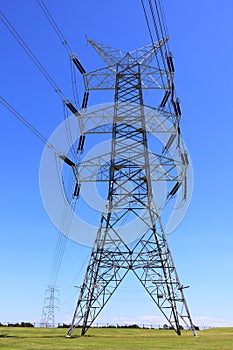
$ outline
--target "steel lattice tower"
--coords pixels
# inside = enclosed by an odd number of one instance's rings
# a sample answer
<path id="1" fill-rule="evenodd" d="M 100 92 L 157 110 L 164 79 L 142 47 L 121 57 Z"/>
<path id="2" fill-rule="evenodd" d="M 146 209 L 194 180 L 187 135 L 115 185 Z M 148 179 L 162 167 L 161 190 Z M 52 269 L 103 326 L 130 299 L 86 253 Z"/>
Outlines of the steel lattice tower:
<path id="1" fill-rule="evenodd" d="M 112 116 L 111 131 L 109 131 L 109 125 L 98 126 L 89 133 L 111 132 L 111 154 L 110 163 L 104 165 L 98 173 L 99 180 L 108 181 L 108 194 L 105 209 L 101 217 L 100 223 L 80 293 L 70 329 L 67 336 L 69 337 L 76 326 L 82 326 L 82 336 L 87 331 L 126 275 L 131 271 L 141 283 L 174 330 L 180 335 L 180 326 L 183 322 L 196 335 L 183 291 L 183 287 L 179 280 L 175 266 L 161 222 L 160 212 L 157 207 L 152 185 L 152 181 L 167 181 L 174 184 L 167 197 L 173 196 L 177 191 L 183 182 L 188 163 L 187 154 L 180 141 L 180 131 L 179 127 L 180 111 L 178 100 L 174 100 L 174 86 L 173 81 L 174 71 L 171 57 L 166 57 L 170 69 L 164 70 L 149 65 L 166 42 L 167 38 L 129 53 L 128 53 L 88 40 L 92 46 L 107 64 L 106 68 L 93 72 L 84 74 L 86 90 L 115 90 L 114 104 L 111 110 Z M 166 146 L 160 154 L 154 154 L 148 148 L 148 124 L 152 133 L 163 132 L 168 134 L 168 141 Z M 143 89 L 164 90 L 164 97 L 158 109 L 144 106 L 143 96 Z M 121 234 L 120 229 L 129 216 L 135 218 L 140 221 L 140 232 L 135 232 L 135 240 L 129 244 L 125 241 L 127 233 Z M 172 142 L 176 142 L 179 156 L 177 162 L 169 156 L 168 150 Z M 85 123 L 85 112 L 80 112 L 80 122 Z M 85 180 L 81 169 L 78 173 L 80 183 Z M 91 163 L 86 162 L 84 168 L 93 167 L 93 159 Z M 178 173 L 173 174 L 173 170 L 179 168 Z M 173 111 L 168 109 L 173 105 Z M 169 95 L 172 99 L 168 103 Z"/>
<path id="2" fill-rule="evenodd" d="M 44 304 L 41 321 L 41 326 L 44 327 L 54 328 L 55 326 L 55 310 L 58 309 L 57 303 L 58 305 L 59 300 L 58 295 L 59 297 L 59 291 L 57 287 L 49 285 L 46 289 L 45 294 Z"/>

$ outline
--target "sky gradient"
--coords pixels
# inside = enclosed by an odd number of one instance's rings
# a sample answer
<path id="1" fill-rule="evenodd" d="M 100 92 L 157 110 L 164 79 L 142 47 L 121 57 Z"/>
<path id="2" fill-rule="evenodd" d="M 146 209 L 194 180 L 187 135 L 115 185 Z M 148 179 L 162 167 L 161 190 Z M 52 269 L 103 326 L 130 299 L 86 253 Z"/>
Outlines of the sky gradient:
<path id="1" fill-rule="evenodd" d="M 192 2 L 163 0 L 169 34 L 176 70 L 175 80 L 177 93 L 181 100 L 182 112 L 182 133 L 191 156 L 194 170 L 194 185 L 192 201 L 184 219 L 176 231 L 167 237 L 182 283 L 191 287 L 186 290 L 187 301 L 195 324 L 210 326 L 233 326 L 232 305 L 232 271 L 233 267 L 232 250 L 233 243 L 232 226 L 232 207 L 233 189 L 231 184 L 233 171 L 232 148 L 233 109 L 232 104 L 233 44 L 232 40 L 233 24 L 233 3 L 229 0 L 214 2 L 209 0 Z M 0 136 L 1 158 L 1 195 L 0 199 L 1 219 L 1 241 L 0 250 L 1 284 L 0 296 L 1 310 L 0 322 L 39 321 L 44 299 L 44 293 L 49 276 L 58 234 L 45 212 L 40 196 L 39 181 L 39 167 L 44 145 L 0 105 L 1 121 Z M 96 69 L 104 65 L 94 52 L 86 44 L 85 35 L 97 41 L 129 51 L 150 43 L 150 39 L 146 26 L 140 1 L 108 0 L 94 1 L 46 0 L 47 5 L 65 36 L 87 70 Z M 1 42 L 0 95 L 6 99 L 36 127 L 47 139 L 64 118 L 61 100 L 0 21 Z M 1 9 L 68 97 L 72 97 L 69 57 L 35 0 L 24 0 L 20 2 L 2 0 Z M 162 324 L 160 314 L 136 280 L 129 277 L 112 298 L 98 319 L 99 323 L 117 323 Z M 73 286 L 81 284 L 91 249 L 68 241 L 57 284 L 60 290 L 60 311 L 57 315 L 56 322 L 69 322 L 74 310 L 78 292 Z M 92 94 L 89 104 L 95 104 L 99 100 Z M 82 91 L 82 79 L 77 79 L 78 88 Z"/>

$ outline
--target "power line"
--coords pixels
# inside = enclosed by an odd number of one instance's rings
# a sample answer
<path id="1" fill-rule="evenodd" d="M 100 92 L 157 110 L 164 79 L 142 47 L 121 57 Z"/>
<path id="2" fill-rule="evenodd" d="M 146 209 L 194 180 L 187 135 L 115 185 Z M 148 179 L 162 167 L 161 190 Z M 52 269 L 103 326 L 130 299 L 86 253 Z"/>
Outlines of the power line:
<path id="1" fill-rule="evenodd" d="M 66 155 L 56 149 L 54 145 L 49 142 L 30 122 L 29 123 L 25 117 L 24 117 L 11 105 L 1 96 L 0 97 L 0 103 L 26 127 L 39 139 L 51 149 L 54 153 L 57 156 L 74 170 L 75 166 L 75 163 L 70 160 Z"/>
<path id="2" fill-rule="evenodd" d="M 145 5 L 143 0 L 141 0 L 141 3 L 143 8 L 144 14 L 146 21 L 147 26 L 149 33 L 152 44 L 154 45 L 154 42 L 151 29 L 150 26 L 149 21 L 146 10 Z"/>
<path id="3" fill-rule="evenodd" d="M 59 94 L 62 99 L 65 99 L 65 97 L 61 90 L 49 73 L 46 70 L 29 47 L 16 30 L 5 15 L 4 15 L 2 11 L 0 11 L 0 18 L 6 27 L 16 40 L 26 53 L 32 61 L 37 67 L 45 78 L 53 88 L 55 92 Z"/>
<path id="4" fill-rule="evenodd" d="M 74 54 L 72 49 L 65 37 L 48 8 L 45 4 L 43 0 L 36 0 L 58 37 L 62 44 L 68 52 L 70 60 L 70 65 L 71 77 L 72 89 L 74 101 L 74 105 L 68 100 L 63 101 L 64 103 L 64 107 L 65 123 L 67 135 L 73 157 L 77 160 L 77 153 L 75 147 L 72 140 L 69 121 L 68 115 L 67 113 L 68 109 L 72 111 L 75 115 L 79 115 L 76 107 L 80 109 L 81 107 L 80 102 L 77 85 L 76 72 L 77 68 L 82 75 L 86 72 L 81 64 L 76 54 Z"/>
<path id="5" fill-rule="evenodd" d="M 163 32 L 166 37 L 170 37 L 169 36 L 166 20 L 164 13 L 163 7 L 161 1 L 162 0 L 155 1 L 157 0 L 154 0 L 157 10 L 158 15 L 160 12 L 161 20 L 159 20 L 161 28 L 161 32 Z"/>
<path id="6" fill-rule="evenodd" d="M 74 110 L 78 112 L 73 106 L 71 102 L 67 99 L 62 91 L 55 81 L 41 63 L 26 43 L 13 26 L 9 20 L 1 10 L 0 12 L 0 18 L 8 30 L 16 40 L 26 53 L 42 74 L 46 80 L 47 80 L 54 90 L 61 98 L 66 107 L 70 109 L 72 113 L 77 114 L 69 107 L 71 106 Z M 72 65 L 76 65 L 78 68 L 81 74 L 83 74 L 86 72 L 76 55 L 72 52 L 71 48 L 66 40 L 64 36 L 52 17 L 47 8 L 42 0 L 38 0 L 38 1 L 49 20 L 60 39 L 62 43 L 66 48 L 69 54 Z M 72 76 L 72 85 L 73 93 L 76 105 L 79 105 L 79 101 L 76 83 L 76 79 L 73 71 Z"/>
<path id="7" fill-rule="evenodd" d="M 146 22 L 149 34 L 153 47 L 155 47 L 155 44 L 151 28 L 149 19 L 147 13 L 146 8 L 144 2 L 144 0 L 141 0 L 141 2 L 143 9 Z M 156 54 L 156 59 L 158 66 L 159 69 L 161 69 L 159 60 L 157 55 Z M 164 88 L 165 88 L 166 84 L 165 84 L 163 76 L 161 76 L 162 83 Z M 159 37 L 157 36 L 158 41 L 159 41 Z"/>
<path id="8" fill-rule="evenodd" d="M 59 154 L 61 154 L 43 135 L 30 123 L 11 105 L 1 96 L 0 97 L 0 103 L 9 111 L 22 123 L 38 138 L 45 144 L 50 148 L 52 149 L 54 153 Z"/>
<path id="9" fill-rule="evenodd" d="M 44 2 L 41 0 L 37 0 L 38 3 L 45 15 L 49 21 L 54 30 L 58 36 L 62 44 L 66 49 L 69 54 L 73 51 L 72 50 L 70 46 L 64 36 L 48 9 Z"/>
<path id="10" fill-rule="evenodd" d="M 55 285 L 57 280 L 60 268 L 62 262 L 69 233 L 74 209 L 77 198 L 72 199 L 74 200 L 69 205 L 68 214 L 64 207 L 63 216 L 60 223 L 63 230 L 68 235 L 63 235 L 59 230 L 58 234 L 58 238 L 52 265 L 51 268 L 49 280 L 51 285 Z M 64 104 L 68 109 L 74 108 L 72 104 L 65 96 L 55 81 L 40 62 L 30 48 L 16 30 L 5 15 L 0 10 L 0 18 L 8 30 L 16 40 L 49 83 L 57 94 L 61 97 Z M 63 154 L 56 149 L 45 137 L 14 108 L 2 97 L 0 95 L 0 103 L 7 109 L 37 137 L 45 144 L 61 159 L 69 165 L 73 167 L 75 164 L 71 161 Z M 69 54 L 72 64 L 74 59 L 71 48 L 46 6 L 42 0 L 37 0 L 44 13 L 64 46 Z M 78 104 L 78 95 L 75 77 L 73 70 L 72 82 L 72 86 L 76 104 Z M 70 133 L 67 131 L 68 137 Z M 58 160 L 57 156 L 56 160 Z"/>
<path id="11" fill-rule="evenodd" d="M 158 41 L 160 41 L 161 37 L 160 36 L 159 30 L 156 22 L 155 15 L 155 14 L 151 0 L 149 0 L 149 4 L 152 16 L 153 21 L 153 25 L 155 30 Z M 161 29 L 160 27 L 160 29 L 162 37 L 163 40 L 163 30 L 162 28 L 160 16 L 156 2 L 154 0 L 155 5 L 156 5 L 158 21 L 159 21 Z M 160 46 L 160 51 L 163 64 L 164 68 L 166 68 L 166 63 L 163 52 L 163 48 L 161 47 Z"/>
<path id="12" fill-rule="evenodd" d="M 75 105 L 79 107 L 80 108 L 79 98 L 78 94 L 76 78 L 74 66 L 74 57 L 76 57 L 77 56 L 73 54 L 73 51 L 71 47 L 62 32 L 58 25 L 55 21 L 54 18 L 48 8 L 45 4 L 43 0 L 37 0 L 37 1 L 39 5 L 58 37 L 61 42 L 61 43 L 65 48 L 69 55 L 71 63 L 71 74 L 72 88 Z"/>
<path id="13" fill-rule="evenodd" d="M 164 11 L 160 0 L 154 0 L 152 4 L 152 0 L 146 0 L 148 1 L 141 0 L 143 10 L 149 35 L 153 46 L 154 44 L 154 34 L 158 41 L 168 36 L 168 32 L 164 14 Z M 164 70 L 171 72 L 171 101 L 168 101 L 167 106 L 170 113 L 175 113 L 176 117 L 177 117 L 176 108 L 177 98 L 175 98 L 176 94 L 174 82 L 174 67 L 173 62 L 172 55 L 170 51 L 168 41 L 166 41 L 163 46 L 159 50 L 161 59 L 159 59 L 156 54 L 156 59 L 159 69 L 161 69 L 161 63 Z M 162 76 L 162 82 L 164 88 L 165 84 Z M 178 124 L 179 124 L 179 118 L 175 118 Z M 148 4 L 145 7 L 145 1 Z"/>
<path id="14" fill-rule="evenodd" d="M 19 34 L 1 10 L 0 12 L 0 18 L 9 31 L 24 50 L 26 53 L 37 67 L 45 78 L 62 99 L 63 103 L 65 104 L 67 108 L 71 109 L 72 113 L 77 115 L 78 112 L 69 100 L 65 96 L 54 80 L 39 61 L 32 51 Z M 22 122 L 39 138 L 51 148 L 52 148 L 59 157 L 65 162 L 72 167 L 73 164 L 67 157 L 63 155 L 58 151 L 54 149 L 54 148 L 31 124 L 23 117 L 5 100 L 1 97 L 1 103 Z"/>
<path id="15" fill-rule="evenodd" d="M 54 285 L 58 277 L 60 267 L 62 262 L 71 224 L 73 211 L 74 211 L 77 198 L 73 198 L 69 208 L 69 214 L 66 213 L 64 207 L 63 216 L 61 222 L 61 227 L 63 227 L 63 232 L 68 233 L 65 236 L 59 231 L 57 245 L 55 250 L 54 259 L 52 264 L 50 276 L 50 280 Z M 71 61 L 71 67 L 72 87 L 75 104 L 76 106 L 80 106 L 78 94 L 73 60 L 76 56 L 74 57 L 73 51 L 71 47 L 63 34 L 61 30 L 58 26 L 43 0 L 37 0 L 38 3 L 51 25 L 65 49 L 66 49 L 70 57 Z M 69 121 L 65 114 L 66 127 L 66 131 L 67 135 L 70 145 L 73 156 L 77 158 L 77 153 L 72 141 L 71 132 L 70 128 Z M 65 188 L 64 183 L 62 179 L 62 174 L 60 174 L 61 181 L 60 185 L 64 191 Z M 58 159 L 56 159 L 57 167 L 58 169 Z M 67 107 L 66 102 L 63 106 Z"/>
<path id="16" fill-rule="evenodd" d="M 66 246 L 69 235 L 70 230 L 74 212 L 77 200 L 77 197 L 73 197 L 71 201 L 68 201 L 69 205 L 68 209 L 64 204 L 63 212 L 60 223 L 60 228 L 62 229 L 58 231 L 58 235 L 57 242 L 55 250 L 49 278 L 49 284 L 53 284 L 52 285 L 56 284 L 58 277 L 63 258 L 65 251 Z M 62 175 L 61 170 L 59 167 L 58 158 L 56 157 L 57 172 L 58 172 L 59 179 L 61 190 L 62 191 L 64 191 L 65 186 L 62 180 Z"/>
<path id="17" fill-rule="evenodd" d="M 63 214 L 61 221 L 61 227 L 66 234 L 67 235 L 63 235 L 59 230 L 58 234 L 58 238 L 56 247 L 53 261 L 50 274 L 49 284 L 54 285 L 56 283 L 63 258 L 67 241 L 72 220 L 73 213 L 76 205 L 77 198 L 75 196 L 69 206 L 68 213 L 66 211 L 64 207 Z M 0 95 L 0 103 L 13 115 L 26 127 L 39 139 L 49 148 L 54 152 L 57 161 L 58 159 L 61 159 L 68 164 L 69 159 L 63 154 L 56 149 L 37 129 L 30 123 L 14 108 Z M 59 173 L 59 179 L 63 176 Z"/>
<path id="18" fill-rule="evenodd" d="M 0 103 L 12 114 L 26 127 L 39 139 L 45 144 L 54 152 L 56 157 L 58 157 L 67 163 L 68 158 L 63 154 L 56 149 L 43 135 L 16 110 L 0 95 Z M 65 249 L 66 243 L 68 237 L 59 232 L 58 240 L 55 253 L 53 264 L 51 269 L 50 280 L 51 284 L 55 284 L 58 276 L 59 270 L 63 257 Z M 64 228 L 63 226 L 65 232 L 69 232 L 70 227 L 72 219 L 72 215 L 75 207 L 76 198 L 74 198 L 72 203 L 70 203 L 69 211 L 67 217 L 64 209 L 62 221 Z"/>

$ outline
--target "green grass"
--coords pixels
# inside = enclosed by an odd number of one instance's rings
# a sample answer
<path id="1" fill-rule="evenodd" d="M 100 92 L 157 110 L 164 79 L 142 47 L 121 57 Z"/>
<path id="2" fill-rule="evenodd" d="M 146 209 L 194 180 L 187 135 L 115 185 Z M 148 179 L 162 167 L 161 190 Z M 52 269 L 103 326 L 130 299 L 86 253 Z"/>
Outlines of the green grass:
<path id="1" fill-rule="evenodd" d="M 18 349 L 29 350 L 39 349 L 48 350 L 66 350 L 70 349 L 75 350 L 92 350 L 96 349 L 107 350 L 152 350 L 156 349 L 163 350 L 190 350 L 194 349 L 201 350 L 233 350 L 233 328 L 218 328 L 198 332 L 199 337 L 194 337 L 190 331 L 183 331 L 181 336 L 177 336 L 174 331 L 170 331 L 145 329 L 90 329 L 83 338 L 78 335 L 81 330 L 78 329 L 73 332 L 73 337 L 69 339 L 65 338 L 67 330 L 63 329 L 22 328 L 0 327 L 0 348 L 3 349 L 20 350 Z"/>

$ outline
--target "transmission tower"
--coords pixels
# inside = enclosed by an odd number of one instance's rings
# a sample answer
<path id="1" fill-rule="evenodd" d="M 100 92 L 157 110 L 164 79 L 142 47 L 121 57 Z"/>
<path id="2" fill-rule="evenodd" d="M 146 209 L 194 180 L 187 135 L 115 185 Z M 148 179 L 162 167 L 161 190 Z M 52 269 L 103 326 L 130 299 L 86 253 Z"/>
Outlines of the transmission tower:
<path id="1" fill-rule="evenodd" d="M 188 157 L 180 138 L 180 111 L 179 100 L 175 99 L 174 84 L 174 68 L 171 54 L 166 56 L 168 70 L 163 70 L 151 64 L 167 41 L 167 37 L 160 41 L 128 53 L 88 40 L 91 45 L 108 66 L 104 68 L 84 75 L 86 90 L 114 90 L 114 105 L 105 107 L 102 111 L 102 118 L 106 118 L 106 122 L 86 132 L 90 134 L 97 133 L 111 133 L 111 144 L 110 161 L 106 163 L 97 171 L 94 166 L 99 166 L 99 159 L 87 161 L 76 171 L 80 181 L 106 181 L 108 185 L 108 193 L 105 208 L 101 216 L 100 223 L 83 283 L 80 292 L 70 329 L 67 336 L 71 336 L 73 329 L 78 326 L 82 327 L 82 336 L 87 331 L 127 274 L 131 271 L 141 283 L 173 329 L 180 335 L 180 329 L 182 324 L 186 325 L 196 335 L 195 328 L 192 321 L 183 291 L 184 286 L 180 282 L 164 231 L 161 220 L 161 211 L 156 205 L 156 194 L 153 190 L 153 182 L 164 181 L 172 185 L 168 191 L 166 200 L 173 197 L 183 185 L 184 197 L 186 196 L 186 172 L 188 164 Z M 167 138 L 166 146 L 162 149 L 160 154 L 156 154 L 150 151 L 148 144 L 148 128 L 151 134 L 165 134 Z M 151 89 L 164 92 L 158 108 L 144 106 L 143 91 Z M 134 243 L 127 241 L 127 230 L 120 230 L 129 221 L 129 217 L 137 220 Z M 85 124 L 89 117 L 94 118 L 95 111 L 92 116 L 84 111 L 80 111 L 80 119 L 85 133 Z M 169 148 L 175 143 L 177 158 L 169 157 Z M 109 118 L 113 120 L 111 126 L 107 122 Z M 99 119 L 101 114 L 98 110 Z"/>
<path id="2" fill-rule="evenodd" d="M 55 326 L 55 310 L 58 309 L 59 297 L 59 291 L 57 287 L 56 286 L 49 285 L 46 289 L 45 294 L 44 305 L 42 313 L 41 322 L 41 327 L 52 328 L 56 327 Z"/>

